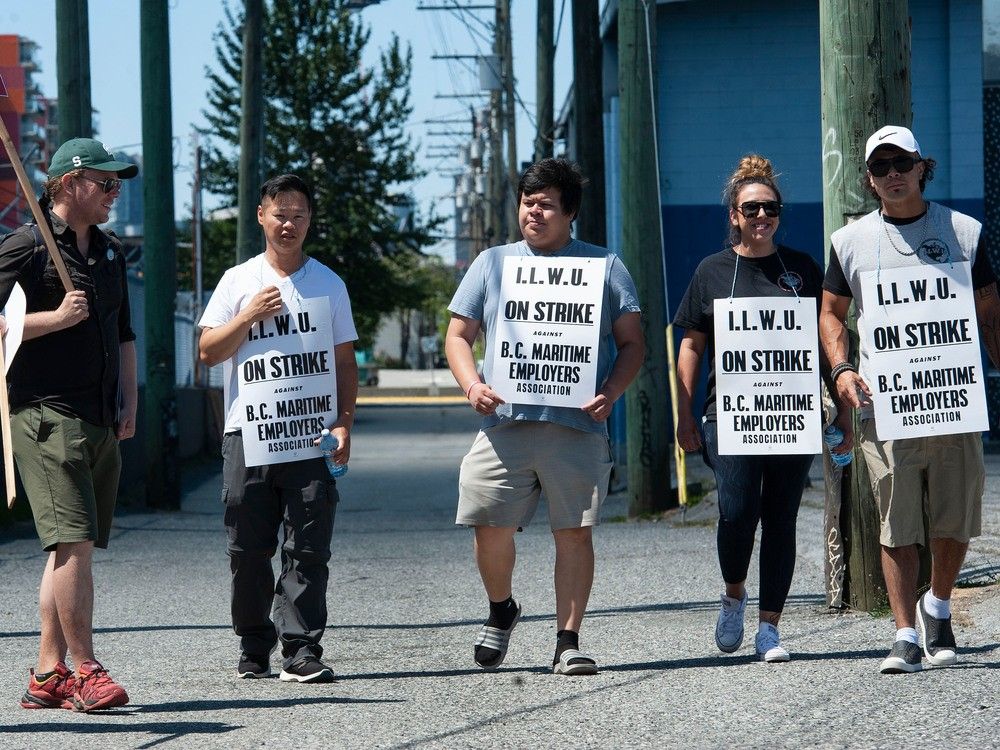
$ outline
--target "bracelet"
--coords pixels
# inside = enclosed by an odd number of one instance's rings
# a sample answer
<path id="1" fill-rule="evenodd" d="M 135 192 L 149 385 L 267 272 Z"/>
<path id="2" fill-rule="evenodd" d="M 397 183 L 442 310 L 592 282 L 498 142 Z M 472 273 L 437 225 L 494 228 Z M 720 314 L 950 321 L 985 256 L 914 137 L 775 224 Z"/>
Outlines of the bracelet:
<path id="1" fill-rule="evenodd" d="M 470 397 L 471 391 L 474 386 L 483 382 L 481 381 L 473 381 L 468 388 L 465 393 L 467 399 Z"/>
<path id="2" fill-rule="evenodd" d="M 843 361 L 832 368 L 830 376 L 831 378 L 831 382 L 836 382 L 840 375 L 847 371 L 850 371 L 856 373 L 858 372 L 857 368 L 851 363 L 847 361 Z"/>

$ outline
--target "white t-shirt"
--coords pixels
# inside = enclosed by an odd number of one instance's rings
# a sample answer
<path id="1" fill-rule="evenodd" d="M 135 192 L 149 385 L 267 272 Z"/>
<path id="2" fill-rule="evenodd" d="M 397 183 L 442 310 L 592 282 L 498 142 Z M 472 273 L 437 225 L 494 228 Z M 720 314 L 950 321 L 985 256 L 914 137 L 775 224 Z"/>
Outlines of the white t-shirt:
<path id="1" fill-rule="evenodd" d="M 286 304 L 296 296 L 303 298 L 328 297 L 330 302 L 334 346 L 358 339 L 352 315 L 350 301 L 345 283 L 336 273 L 315 259 L 309 258 L 297 272 L 285 278 L 280 277 L 266 261 L 263 253 L 226 271 L 209 300 L 199 324 L 203 328 L 215 328 L 230 322 L 263 287 L 273 285 L 278 288 Z M 224 431 L 228 433 L 239 431 L 242 427 L 242 410 L 239 403 L 238 374 L 235 355 L 224 362 L 224 391 L 227 413 Z"/>

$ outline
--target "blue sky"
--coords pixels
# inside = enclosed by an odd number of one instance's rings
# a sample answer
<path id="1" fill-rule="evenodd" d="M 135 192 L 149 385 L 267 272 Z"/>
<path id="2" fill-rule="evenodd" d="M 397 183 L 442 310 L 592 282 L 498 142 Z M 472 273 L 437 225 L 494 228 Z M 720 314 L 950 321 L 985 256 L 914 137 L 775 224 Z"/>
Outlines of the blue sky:
<path id="1" fill-rule="evenodd" d="M 488 32 L 482 23 L 465 15 L 466 24 L 452 12 L 417 11 L 418 0 L 385 0 L 361 12 L 362 21 L 373 30 L 365 64 L 373 64 L 393 31 L 413 47 L 413 61 L 411 133 L 425 146 L 447 143 L 450 139 L 427 137 L 428 129 L 440 130 L 450 126 L 429 126 L 422 123 L 429 118 L 465 117 L 469 100 L 435 99 L 435 94 L 466 93 L 474 89 L 477 79 L 460 64 L 431 60 L 432 54 L 471 54 L 489 51 Z M 116 0 L 89 0 L 91 48 L 91 98 L 98 115 L 99 138 L 113 148 L 139 150 L 141 142 L 139 3 Z M 187 215 L 190 204 L 193 127 L 204 124 L 201 112 L 205 105 L 205 66 L 215 66 L 212 36 L 223 19 L 223 0 L 169 0 L 176 209 L 178 215 Z M 32 0 L 28 2 L 3 2 L 0 8 L 0 31 L 28 37 L 40 46 L 36 58 L 42 70 L 36 76 L 46 96 L 56 95 L 55 0 Z M 534 0 L 512 0 L 516 81 L 520 97 L 534 118 L 536 5 Z M 557 113 L 572 79 L 571 26 L 571 2 L 567 2 L 558 43 L 555 83 Z M 411 188 L 423 208 L 435 201 L 439 214 L 450 215 L 452 181 L 432 173 Z M 518 156 L 521 161 L 530 159 L 534 130 L 524 111 L 518 111 Z M 426 168 L 454 166 L 455 162 L 427 159 L 421 154 L 419 163 Z M 449 258 L 454 250 L 447 241 L 435 250 Z M 492 12 L 479 12 L 476 16 L 486 22 L 492 21 Z M 208 209 L 220 205 L 209 197 L 205 200 Z M 439 0 L 430 0 L 424 4 L 446 4 Z M 555 2 L 557 19 L 561 2 Z M 116 42 L 104 41 L 117 34 Z"/>

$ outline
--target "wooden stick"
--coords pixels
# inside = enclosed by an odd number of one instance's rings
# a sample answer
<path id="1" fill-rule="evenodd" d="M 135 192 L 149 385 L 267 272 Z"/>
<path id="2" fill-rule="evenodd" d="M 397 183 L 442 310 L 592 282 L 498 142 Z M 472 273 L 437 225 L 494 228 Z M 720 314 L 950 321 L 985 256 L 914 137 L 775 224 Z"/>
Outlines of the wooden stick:
<path id="1" fill-rule="evenodd" d="M 53 236 L 24 169 L 16 148 L 1 117 L 0 120 L 0 138 L 6 151 L 39 230 L 66 292 L 74 291 L 74 287 L 65 264 L 57 247 Z"/>
<path id="2" fill-rule="evenodd" d="M 6 358 L 4 342 L 0 341 L 0 438 L 2 442 L 4 475 L 5 479 L 5 488 L 8 510 L 13 506 L 16 495 L 15 475 L 10 422 L 10 414 L 6 374 Z"/>

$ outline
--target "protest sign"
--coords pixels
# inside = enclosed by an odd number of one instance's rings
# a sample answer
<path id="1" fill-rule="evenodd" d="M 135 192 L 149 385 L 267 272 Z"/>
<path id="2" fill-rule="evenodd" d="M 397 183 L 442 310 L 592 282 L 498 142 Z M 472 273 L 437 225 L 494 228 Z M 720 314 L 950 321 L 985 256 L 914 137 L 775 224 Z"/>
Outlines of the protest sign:
<path id="1" fill-rule="evenodd" d="M 556 258 L 511 256 L 504 259 L 497 323 L 492 352 L 492 387 L 506 402 L 534 405 L 580 407 L 594 397 L 596 390 L 597 364 L 607 258 Z"/>
<path id="2" fill-rule="evenodd" d="M 237 354 L 240 406 L 243 411 L 242 435 L 247 466 L 281 463 L 321 456 L 320 449 L 313 442 L 338 414 L 331 310 L 328 296 L 286 302 L 279 313 L 252 326 Z"/>
<path id="3" fill-rule="evenodd" d="M 864 306 L 863 325 L 868 354 L 867 370 L 862 374 L 871 389 L 878 439 L 885 440 L 983 431 L 989 428 L 970 263 L 962 262 L 950 264 L 928 264 L 863 273 L 861 279 Z"/>
<path id="4" fill-rule="evenodd" d="M 721 455 L 792 454 L 815 454 L 821 452 L 821 411 L 819 381 L 818 337 L 815 298 L 747 297 L 714 300 L 716 402 L 719 450 Z"/>

